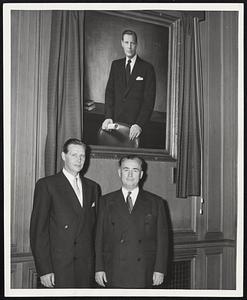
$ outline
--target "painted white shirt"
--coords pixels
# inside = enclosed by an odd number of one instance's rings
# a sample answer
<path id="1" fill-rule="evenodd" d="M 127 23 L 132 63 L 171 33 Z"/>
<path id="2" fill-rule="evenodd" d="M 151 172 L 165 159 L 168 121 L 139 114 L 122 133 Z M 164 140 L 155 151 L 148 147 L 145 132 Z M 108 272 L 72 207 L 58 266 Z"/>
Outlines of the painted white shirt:
<path id="1" fill-rule="evenodd" d="M 129 59 L 132 61 L 130 63 L 130 72 L 131 74 L 134 67 L 137 57 L 137 53 L 133 58 L 130 59 L 130 58 L 126 57 L 125 66 L 125 68 L 127 64 Z"/>

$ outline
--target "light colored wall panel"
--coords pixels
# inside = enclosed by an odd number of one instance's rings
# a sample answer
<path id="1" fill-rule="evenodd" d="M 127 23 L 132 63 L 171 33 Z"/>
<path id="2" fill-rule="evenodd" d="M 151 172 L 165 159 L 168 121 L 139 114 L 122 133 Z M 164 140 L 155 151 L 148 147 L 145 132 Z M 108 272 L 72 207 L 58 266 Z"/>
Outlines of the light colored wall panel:
<path id="1" fill-rule="evenodd" d="M 223 124 L 222 129 L 223 133 L 222 150 L 223 155 L 222 158 L 222 185 L 223 189 L 222 194 L 222 200 L 223 206 L 222 210 L 223 218 L 223 229 L 225 238 L 236 239 L 236 226 L 235 222 L 236 218 L 237 196 L 237 147 L 238 143 L 237 128 L 237 116 L 238 100 L 238 13 L 223 12 L 222 17 L 222 46 L 224 53 L 222 60 L 223 78 L 224 87 L 222 90 L 222 99 L 221 97 Z"/>
<path id="2" fill-rule="evenodd" d="M 208 93 L 206 101 L 208 102 L 207 113 L 205 120 L 205 125 L 207 132 L 208 151 L 207 155 L 209 156 L 208 163 L 205 167 L 208 168 L 208 194 L 207 205 L 208 210 L 207 231 L 212 232 L 218 232 L 222 231 L 221 198 L 221 138 L 221 105 L 220 101 L 222 84 L 221 79 L 221 38 L 220 34 L 221 29 L 220 14 L 219 12 L 213 12 L 208 15 L 208 23 L 209 23 L 207 40 L 209 52 L 204 54 L 208 56 L 207 60 L 209 64 Z"/>
<path id="3" fill-rule="evenodd" d="M 214 250 L 214 252 L 210 253 L 207 252 L 206 255 L 206 272 L 207 276 L 206 278 L 207 282 L 206 287 L 208 289 L 221 289 L 222 287 L 222 250 Z"/>
<path id="4" fill-rule="evenodd" d="M 23 259 L 24 261 L 17 262 L 12 264 L 11 284 L 11 288 L 15 289 L 18 288 L 27 288 L 25 289 L 32 288 L 36 288 L 37 286 L 37 275 L 34 263 L 31 256 L 29 261 L 25 261 L 25 258 Z"/>
<path id="5" fill-rule="evenodd" d="M 236 274 L 236 247 L 225 247 L 224 249 L 223 247 L 223 252 L 222 271 L 222 289 L 233 290 L 237 289 L 236 288 L 237 281 Z"/>
<path id="6" fill-rule="evenodd" d="M 204 155 L 204 172 L 205 180 L 204 184 L 205 214 L 205 218 L 201 220 L 204 223 L 202 227 L 205 235 L 209 238 L 220 236 L 218 237 L 236 239 L 236 196 L 237 128 L 237 59 L 237 12 L 206 12 L 206 20 L 201 25 L 203 78 L 204 94 Z"/>

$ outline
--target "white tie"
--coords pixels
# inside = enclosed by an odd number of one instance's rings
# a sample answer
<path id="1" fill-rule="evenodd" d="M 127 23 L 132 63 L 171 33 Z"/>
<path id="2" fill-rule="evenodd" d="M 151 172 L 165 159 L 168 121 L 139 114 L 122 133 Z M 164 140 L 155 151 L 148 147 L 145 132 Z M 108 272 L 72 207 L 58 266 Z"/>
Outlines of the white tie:
<path id="1" fill-rule="evenodd" d="M 78 183 L 78 179 L 76 176 L 74 179 L 74 189 L 77 196 L 80 202 L 81 206 L 83 206 L 82 203 L 82 194 L 79 188 Z"/>

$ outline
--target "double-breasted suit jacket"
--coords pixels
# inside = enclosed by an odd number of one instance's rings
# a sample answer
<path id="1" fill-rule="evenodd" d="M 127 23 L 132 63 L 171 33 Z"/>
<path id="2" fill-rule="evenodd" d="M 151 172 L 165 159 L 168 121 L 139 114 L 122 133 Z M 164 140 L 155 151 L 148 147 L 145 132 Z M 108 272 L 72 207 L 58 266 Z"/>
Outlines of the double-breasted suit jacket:
<path id="1" fill-rule="evenodd" d="M 95 210 L 97 205 L 99 194 L 99 185 L 87 178 L 81 177 L 83 193 L 83 208 L 81 205 L 71 185 L 62 171 L 55 175 L 46 177 L 38 180 L 35 187 L 33 209 L 31 217 L 30 230 L 30 241 L 32 250 L 38 275 L 41 276 L 50 273 L 55 273 L 55 287 L 61 288 L 74 287 L 90 287 L 93 281 L 94 275 L 94 265 L 95 261 L 94 252 L 94 239 L 96 218 L 96 214 Z"/>
<path id="2" fill-rule="evenodd" d="M 136 61 L 127 85 L 126 82 L 125 63 L 126 59 L 125 58 L 113 61 L 111 67 L 110 73 L 106 88 L 105 97 L 105 117 L 113 119 L 114 122 L 123 122 L 130 125 L 137 124 L 142 128 L 150 118 L 154 107 L 156 91 L 156 81 L 154 68 L 151 64 L 143 60 L 137 56 Z"/>
<path id="3" fill-rule="evenodd" d="M 100 206 L 97 224 L 96 239 L 96 271 L 105 271 L 107 279 L 107 287 L 120 288 L 145 288 L 152 287 L 152 279 L 154 271 L 166 274 L 167 270 L 168 242 L 168 233 L 167 216 L 165 212 L 163 199 L 147 191 L 140 190 L 135 204 L 131 214 L 129 212 L 121 190 L 103 196 L 100 200 Z"/>

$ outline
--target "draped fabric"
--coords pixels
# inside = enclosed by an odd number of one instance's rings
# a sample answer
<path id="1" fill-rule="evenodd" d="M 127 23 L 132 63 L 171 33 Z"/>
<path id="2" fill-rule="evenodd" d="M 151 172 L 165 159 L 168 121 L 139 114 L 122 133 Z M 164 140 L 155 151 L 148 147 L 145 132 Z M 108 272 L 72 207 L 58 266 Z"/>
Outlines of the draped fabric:
<path id="1" fill-rule="evenodd" d="M 182 20 L 181 49 L 181 55 L 180 59 L 181 63 L 179 95 L 179 112 L 178 121 L 179 119 L 178 132 L 178 149 L 177 172 L 176 196 L 180 198 L 185 198 L 189 196 L 201 196 L 202 170 L 203 131 L 202 128 L 203 120 L 202 85 L 201 66 L 198 19 L 186 14 Z"/>
<path id="2" fill-rule="evenodd" d="M 45 174 L 50 175 L 55 173 L 62 168 L 61 156 L 62 146 L 65 140 L 71 137 L 82 139 L 83 115 L 83 29 L 84 15 L 83 11 L 52 11 L 51 40 L 49 65 L 48 80 L 48 108 L 47 118 L 48 125 L 45 154 Z"/>

